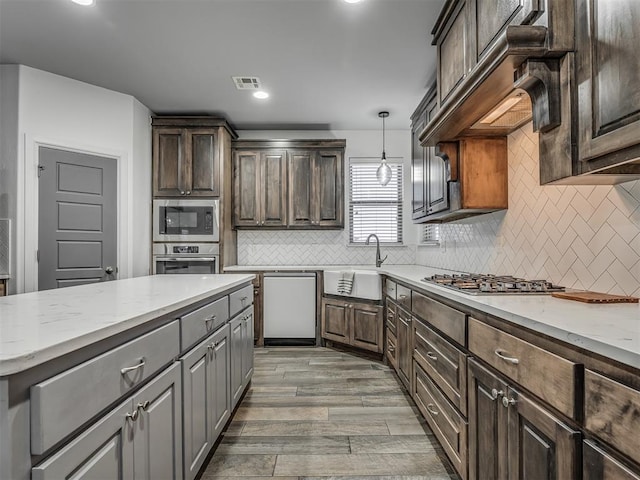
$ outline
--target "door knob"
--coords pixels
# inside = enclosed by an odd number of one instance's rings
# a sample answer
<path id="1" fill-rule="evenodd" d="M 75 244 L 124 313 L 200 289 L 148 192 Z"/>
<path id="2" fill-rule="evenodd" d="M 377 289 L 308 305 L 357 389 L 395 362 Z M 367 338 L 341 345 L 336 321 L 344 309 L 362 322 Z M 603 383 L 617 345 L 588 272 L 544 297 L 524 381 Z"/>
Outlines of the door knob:
<path id="1" fill-rule="evenodd" d="M 105 269 L 105 273 L 109 275 L 113 274 L 114 272 L 114 268 L 110 266 L 107 266 Z"/>

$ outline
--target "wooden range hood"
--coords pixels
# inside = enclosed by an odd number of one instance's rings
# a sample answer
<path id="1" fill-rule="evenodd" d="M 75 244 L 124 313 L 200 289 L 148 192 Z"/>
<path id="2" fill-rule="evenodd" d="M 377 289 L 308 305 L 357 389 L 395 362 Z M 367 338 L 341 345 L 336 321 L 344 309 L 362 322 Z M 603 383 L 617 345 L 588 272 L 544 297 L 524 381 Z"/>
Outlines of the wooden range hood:
<path id="1" fill-rule="evenodd" d="M 600 117 L 596 105 L 585 113 L 585 96 L 596 98 L 592 92 L 583 93 L 584 84 L 594 85 L 605 80 L 595 78 L 600 72 L 594 45 L 614 45 L 608 55 L 616 55 L 624 78 L 629 78 L 628 86 L 622 88 L 623 92 L 608 95 L 627 95 L 634 103 L 640 96 L 637 86 L 640 76 L 631 63 L 619 60 L 634 51 L 628 39 L 640 33 L 632 15 L 619 13 L 616 20 L 626 35 L 623 39 L 607 37 L 608 31 L 598 32 L 599 38 L 594 38 L 589 11 L 606 0 L 549 0 L 545 2 L 533 0 L 499 2 L 503 10 L 486 6 L 499 4 L 488 0 L 448 0 L 432 32 L 438 51 L 437 95 L 439 108 L 419 135 L 419 142 L 426 147 L 470 137 L 506 136 L 523 123 L 492 125 L 479 122 L 518 89 L 527 93 L 531 100 L 534 132 L 540 132 L 540 183 L 579 184 L 613 184 L 640 178 L 640 140 L 634 140 L 633 128 L 639 129 L 640 122 L 622 116 L 606 128 L 619 130 L 610 135 L 606 129 L 600 138 L 596 138 L 598 125 L 589 123 Z M 626 0 L 633 12 L 640 9 L 630 0 Z M 617 97 L 611 103 L 621 103 Z"/>

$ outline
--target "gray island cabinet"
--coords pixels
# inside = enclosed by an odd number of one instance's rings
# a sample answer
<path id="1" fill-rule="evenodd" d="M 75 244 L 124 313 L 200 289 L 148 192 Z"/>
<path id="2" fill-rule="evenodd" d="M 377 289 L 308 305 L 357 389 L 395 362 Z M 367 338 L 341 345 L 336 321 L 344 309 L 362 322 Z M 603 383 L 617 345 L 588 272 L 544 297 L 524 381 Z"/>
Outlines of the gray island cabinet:
<path id="1" fill-rule="evenodd" d="M 0 303 L 0 478 L 21 479 L 97 478 L 193 479 L 199 471 L 251 379 L 253 368 L 253 275 L 168 275 L 138 278 L 6 297 Z"/>

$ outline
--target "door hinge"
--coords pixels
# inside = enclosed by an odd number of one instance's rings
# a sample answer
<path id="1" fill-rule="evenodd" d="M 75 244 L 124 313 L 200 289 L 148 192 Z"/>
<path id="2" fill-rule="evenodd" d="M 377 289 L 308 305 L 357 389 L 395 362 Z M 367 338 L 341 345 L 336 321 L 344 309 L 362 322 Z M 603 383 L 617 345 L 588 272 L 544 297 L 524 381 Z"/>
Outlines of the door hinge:
<path id="1" fill-rule="evenodd" d="M 40 260 L 40 253 L 38 249 L 36 252 L 36 261 L 39 262 Z"/>
<path id="2" fill-rule="evenodd" d="M 45 167 L 46 166 L 39 164 L 37 168 L 38 168 L 38 172 L 37 174 L 39 179 L 41 177 L 42 173 L 45 169 Z"/>

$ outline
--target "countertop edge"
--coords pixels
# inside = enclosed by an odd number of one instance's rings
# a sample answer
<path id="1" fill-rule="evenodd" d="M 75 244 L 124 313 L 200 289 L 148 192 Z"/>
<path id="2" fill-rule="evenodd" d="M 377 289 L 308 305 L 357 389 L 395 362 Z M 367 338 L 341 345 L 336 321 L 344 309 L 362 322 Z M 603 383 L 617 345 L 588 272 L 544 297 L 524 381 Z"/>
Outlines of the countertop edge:
<path id="1" fill-rule="evenodd" d="M 168 314 L 222 292 L 252 281 L 255 275 L 247 274 L 240 278 L 206 292 L 182 300 L 125 320 L 103 327 L 80 336 L 72 337 L 65 341 L 44 348 L 40 350 L 27 353 L 14 357 L 0 360 L 0 378 L 16 374 L 47 362 L 54 359 L 144 324 L 154 319 Z"/>

